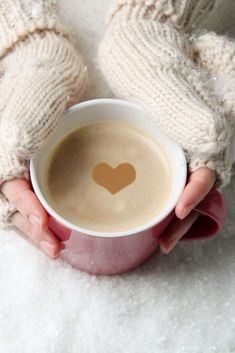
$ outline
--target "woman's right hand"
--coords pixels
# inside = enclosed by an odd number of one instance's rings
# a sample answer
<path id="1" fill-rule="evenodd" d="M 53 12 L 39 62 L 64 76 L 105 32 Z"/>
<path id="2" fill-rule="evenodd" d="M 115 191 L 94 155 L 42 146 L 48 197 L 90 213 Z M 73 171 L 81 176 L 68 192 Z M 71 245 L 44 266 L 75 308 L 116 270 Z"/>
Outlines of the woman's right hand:
<path id="1" fill-rule="evenodd" d="M 40 2 L 40 10 L 32 17 L 33 10 L 38 4 L 37 0 L 5 0 L 0 2 L 0 30 L 1 34 L 0 49 L 0 74 L 1 78 L 0 87 L 0 191 L 0 226 L 4 227 L 15 226 L 53 258 L 58 256 L 60 248 L 60 242 L 48 228 L 48 216 L 31 189 L 29 182 L 23 179 L 27 171 L 27 163 L 43 145 L 47 137 L 52 133 L 62 117 L 66 108 L 78 102 L 82 97 L 86 89 L 87 79 L 86 69 L 77 51 L 71 43 L 69 32 L 60 19 L 55 2 L 49 1 Z"/>
<path id="2" fill-rule="evenodd" d="M 13 179 L 15 180 L 8 181 L 2 184 L 1 191 L 9 201 L 17 210 L 12 216 L 11 221 L 13 226 L 15 226 L 25 238 L 38 247 L 51 258 L 56 258 L 59 256 L 61 248 L 61 242 L 48 227 L 49 219 L 48 215 L 32 190 L 29 181 L 21 179 Z"/>
<path id="3" fill-rule="evenodd" d="M 54 129 L 68 106 L 78 102 L 83 93 L 86 86 L 86 72 L 81 60 L 68 40 L 55 34 L 46 32 L 45 35 L 32 35 L 26 42 L 18 44 L 15 50 L 7 55 L 1 63 L 6 69 L 6 74 L 0 85 L 0 108 L 1 112 L 0 125 L 1 138 L 0 145 L 0 225 L 16 227 L 22 235 L 42 249 L 49 257 L 54 258 L 58 257 L 61 249 L 61 242 L 48 228 L 49 217 L 32 190 L 29 181 L 23 179 L 27 171 L 27 163 L 40 148 L 48 136 Z M 46 58 L 44 53 L 48 45 L 52 47 Z M 20 61 L 21 55 L 26 62 Z M 22 69 L 19 73 L 17 64 Z M 34 50 L 36 53 L 33 57 Z"/>

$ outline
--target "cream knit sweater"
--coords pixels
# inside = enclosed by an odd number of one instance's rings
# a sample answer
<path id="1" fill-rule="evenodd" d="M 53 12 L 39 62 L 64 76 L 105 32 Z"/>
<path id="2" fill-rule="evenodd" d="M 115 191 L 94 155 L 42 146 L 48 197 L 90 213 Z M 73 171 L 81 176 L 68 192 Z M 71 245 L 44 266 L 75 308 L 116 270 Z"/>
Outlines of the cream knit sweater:
<path id="1" fill-rule="evenodd" d="M 221 188 L 229 182 L 231 171 L 230 145 L 234 128 L 235 109 L 234 102 L 235 44 L 230 40 L 210 33 L 199 36 L 185 34 L 195 28 L 204 16 L 208 15 L 214 5 L 214 0 L 121 0 L 115 2 L 112 8 L 107 32 L 100 47 L 99 62 L 105 76 L 118 97 L 134 101 L 142 105 L 161 128 L 181 145 L 187 156 L 190 172 L 206 165 L 217 172 L 217 186 Z M 1 0 L 0 5 L 0 134 L 0 181 L 22 176 L 27 168 L 27 161 L 41 146 L 61 117 L 66 106 L 78 100 L 86 85 L 86 73 L 82 63 L 70 42 L 67 31 L 58 17 L 54 0 Z M 0 193 L 0 226 L 10 225 L 10 215 L 16 211 Z M 230 84 L 224 84 L 224 90 L 218 92 L 214 76 L 227 83 L 228 76 Z"/>
<path id="2" fill-rule="evenodd" d="M 0 0 L 0 7 L 0 135 L 0 182 L 17 177 L 22 177 L 27 168 L 27 162 L 42 145 L 45 139 L 55 127 L 67 106 L 77 102 L 85 90 L 87 81 L 86 72 L 80 58 L 71 44 L 69 39 L 69 35 L 58 16 L 54 0 Z M 15 210 L 1 193 L 0 196 L 0 225 L 8 225 L 10 217 Z"/>
<path id="3" fill-rule="evenodd" d="M 234 102 L 235 90 L 234 85 L 231 93 L 224 92 L 222 97 L 217 96 L 212 76 L 220 71 L 222 76 L 226 71 L 229 75 L 235 68 L 235 46 L 232 41 L 214 34 L 203 35 L 198 37 L 186 33 L 193 29 L 203 16 L 208 15 L 213 7 L 215 1 L 201 0 L 120 0 L 114 3 L 108 18 L 108 28 L 100 47 L 99 56 L 100 66 L 115 95 L 121 98 L 133 101 L 143 106 L 150 117 L 170 136 L 179 143 L 186 153 L 190 173 L 201 167 L 207 167 L 217 172 L 217 187 L 221 188 L 229 182 L 231 174 L 231 144 L 234 127 L 235 111 Z"/>

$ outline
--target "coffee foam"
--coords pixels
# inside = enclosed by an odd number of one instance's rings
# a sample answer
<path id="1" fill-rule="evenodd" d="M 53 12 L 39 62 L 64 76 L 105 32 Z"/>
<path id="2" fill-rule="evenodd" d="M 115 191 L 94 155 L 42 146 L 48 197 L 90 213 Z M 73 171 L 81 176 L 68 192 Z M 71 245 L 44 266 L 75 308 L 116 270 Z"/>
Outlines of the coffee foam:
<path id="1" fill-rule="evenodd" d="M 118 232 L 133 229 L 144 225 L 152 220 L 164 209 L 170 196 L 172 185 L 172 170 L 163 147 L 144 132 L 126 123 L 106 122 L 99 122 L 85 125 L 69 134 L 57 145 L 48 158 L 45 176 L 45 182 L 47 191 L 46 196 L 49 203 L 63 218 L 80 227 L 101 232 Z M 113 195 L 108 189 L 98 184 L 93 177 L 93 170 L 101 163 L 105 163 L 114 169 L 122 164 L 130 164 L 135 170 L 135 180 L 131 183 Z"/>

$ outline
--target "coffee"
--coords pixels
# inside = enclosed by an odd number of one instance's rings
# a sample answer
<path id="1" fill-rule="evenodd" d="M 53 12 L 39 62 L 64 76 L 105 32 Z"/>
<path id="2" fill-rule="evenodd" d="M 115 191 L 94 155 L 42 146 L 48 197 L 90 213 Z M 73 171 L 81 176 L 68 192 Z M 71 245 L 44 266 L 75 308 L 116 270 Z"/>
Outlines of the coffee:
<path id="1" fill-rule="evenodd" d="M 46 197 L 49 203 L 62 217 L 74 224 L 87 229 L 106 232 L 115 232 L 126 231 L 146 224 L 155 218 L 164 208 L 169 200 L 172 184 L 172 171 L 163 146 L 154 140 L 142 130 L 126 123 L 108 122 L 98 122 L 84 125 L 68 134 L 51 152 L 48 158 L 45 174 Z"/>

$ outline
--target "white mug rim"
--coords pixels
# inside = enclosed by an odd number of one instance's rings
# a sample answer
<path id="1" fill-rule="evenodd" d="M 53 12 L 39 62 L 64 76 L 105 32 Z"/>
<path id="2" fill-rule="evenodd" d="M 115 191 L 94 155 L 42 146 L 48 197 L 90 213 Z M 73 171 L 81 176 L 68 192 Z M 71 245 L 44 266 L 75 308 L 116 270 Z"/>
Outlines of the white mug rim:
<path id="1" fill-rule="evenodd" d="M 158 216 L 154 218 L 150 221 L 142 226 L 134 228 L 129 230 L 113 232 L 106 232 L 96 231 L 81 227 L 74 224 L 70 222 L 57 213 L 47 201 L 42 192 L 37 179 L 36 172 L 36 166 L 37 154 L 31 159 L 30 164 L 30 174 L 32 186 L 34 191 L 40 202 L 49 214 L 58 221 L 58 222 L 71 230 L 88 235 L 101 238 L 116 238 L 134 235 L 145 231 L 151 229 L 155 226 L 160 223 L 169 216 L 175 207 L 185 187 L 187 176 L 187 164 L 185 155 L 182 149 L 175 141 L 171 139 L 167 136 L 175 146 L 175 149 L 178 149 L 178 153 L 181 154 L 181 161 L 179 167 L 179 178 L 180 180 L 178 189 L 174 196 L 169 202 L 170 206 L 166 207 Z M 143 111 L 142 107 L 134 103 L 123 100 L 118 99 L 106 98 L 100 99 L 95 99 L 82 102 L 75 105 L 66 110 L 62 119 L 71 112 L 78 111 L 92 105 L 113 104 L 119 104 L 134 108 Z M 159 127 L 156 126 L 156 129 L 160 130 Z M 161 131 L 164 136 L 164 132 Z"/>

